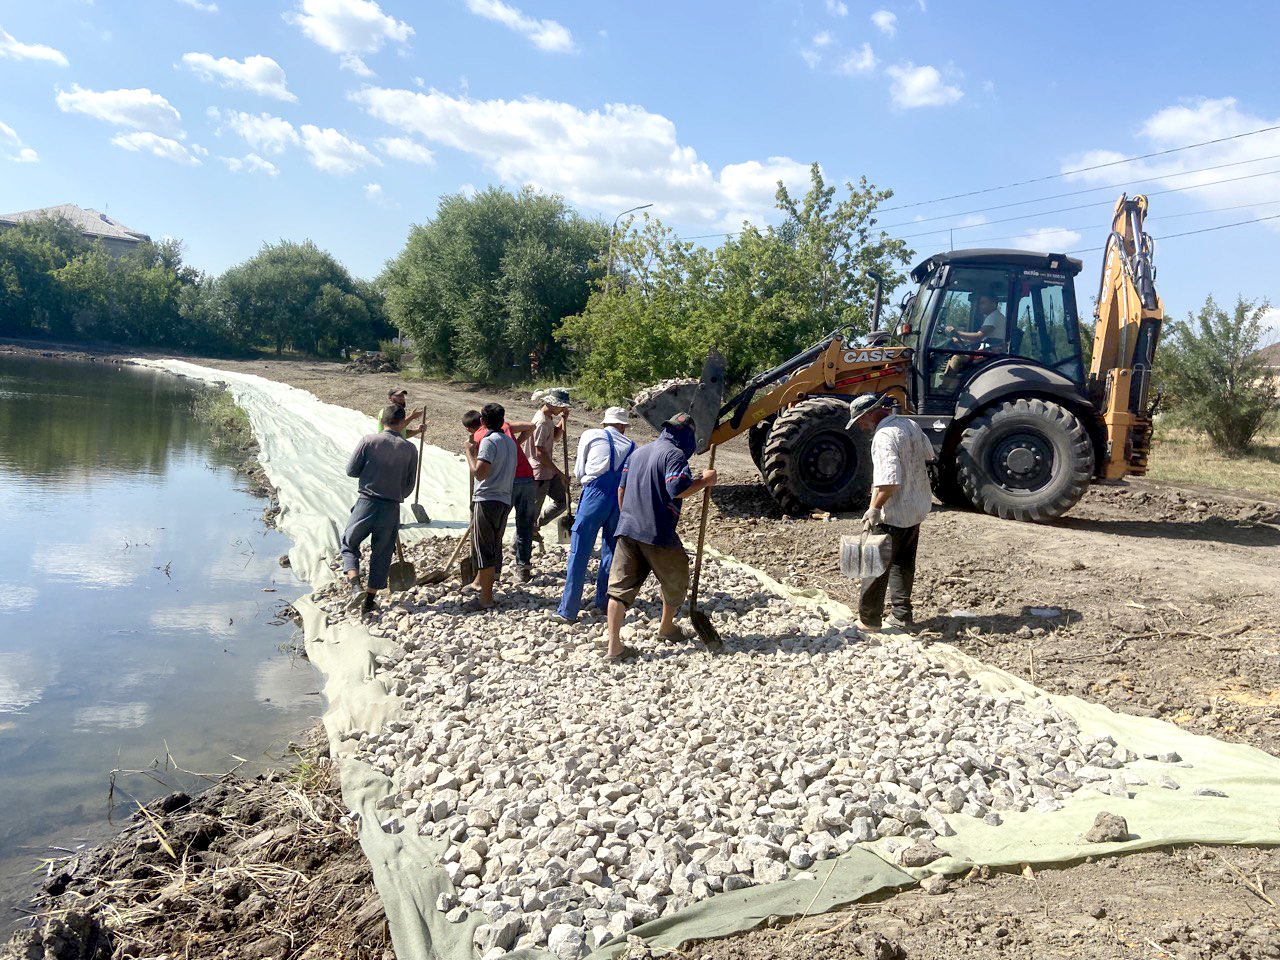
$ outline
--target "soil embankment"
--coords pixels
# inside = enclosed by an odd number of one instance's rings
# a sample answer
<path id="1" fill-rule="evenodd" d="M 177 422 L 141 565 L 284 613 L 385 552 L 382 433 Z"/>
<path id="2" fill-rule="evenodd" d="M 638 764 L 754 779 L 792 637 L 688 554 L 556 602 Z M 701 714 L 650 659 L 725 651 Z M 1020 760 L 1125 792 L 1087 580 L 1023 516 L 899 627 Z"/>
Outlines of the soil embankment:
<path id="1" fill-rule="evenodd" d="M 1119 710 L 1161 717 L 1187 729 L 1280 753 L 1280 621 L 1274 609 L 1280 590 L 1280 504 L 1208 491 L 1189 491 L 1137 481 L 1126 487 L 1094 487 L 1068 518 L 1046 525 L 1018 524 L 964 512 L 939 510 L 926 522 L 917 583 L 917 618 L 929 636 L 953 642 L 971 654 L 1056 692 L 1076 694 Z M 1028 873 L 976 874 L 935 897 L 913 890 L 778 930 L 766 929 L 691 950 L 707 960 L 871 956 L 1059 957 L 1280 957 L 1273 889 L 1280 883 L 1280 856 L 1274 850 L 1188 849 L 1157 851 Z M 718 549 L 796 586 L 817 586 L 848 602 L 853 592 L 838 571 L 839 536 L 857 531 L 857 517 L 783 518 L 759 485 L 743 443 L 717 457 L 724 481 L 715 491 L 708 540 Z M 337 364 L 296 361 L 203 361 L 299 386 L 325 400 L 373 412 L 393 383 L 409 387 L 411 405 L 428 405 L 430 443 L 460 451 L 462 412 L 496 398 L 514 421 L 533 413 L 526 395 L 469 385 L 407 381 L 393 374 L 350 375 Z M 593 419 L 575 410 L 570 433 L 575 436 Z M 307 945 L 299 940 L 284 956 L 303 956 Z M 697 522 L 694 506 L 685 525 Z"/>

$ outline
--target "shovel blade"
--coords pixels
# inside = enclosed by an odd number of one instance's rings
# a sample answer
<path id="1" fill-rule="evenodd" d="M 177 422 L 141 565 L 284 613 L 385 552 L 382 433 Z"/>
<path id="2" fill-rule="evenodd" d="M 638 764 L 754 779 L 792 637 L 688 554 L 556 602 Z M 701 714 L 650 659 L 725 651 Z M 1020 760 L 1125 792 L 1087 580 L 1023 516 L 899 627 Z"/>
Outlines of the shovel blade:
<path id="1" fill-rule="evenodd" d="M 435 585 L 445 582 L 448 578 L 448 571 L 442 568 L 437 568 L 423 575 L 418 581 L 418 585 Z"/>
<path id="2" fill-rule="evenodd" d="M 473 558 L 469 557 L 463 557 L 459 563 L 459 577 L 461 585 L 465 586 L 475 581 L 476 569 Z"/>
<path id="3" fill-rule="evenodd" d="M 696 633 L 705 646 L 714 651 L 722 649 L 723 643 L 716 629 L 706 613 L 698 609 L 690 609 L 690 619 Z"/>
<path id="4" fill-rule="evenodd" d="M 397 561 L 391 565 L 388 576 L 388 585 L 392 591 L 401 592 L 412 588 L 417 585 L 417 578 L 413 563 L 406 561 Z"/>
<path id="5" fill-rule="evenodd" d="M 417 523 L 430 523 L 430 518 L 425 508 L 421 503 L 415 502 L 410 505 L 411 511 Z"/>
<path id="6" fill-rule="evenodd" d="M 574 522 L 574 518 L 572 514 L 567 514 L 559 519 L 557 523 L 557 542 L 562 545 L 571 543 L 572 539 L 572 529 Z"/>

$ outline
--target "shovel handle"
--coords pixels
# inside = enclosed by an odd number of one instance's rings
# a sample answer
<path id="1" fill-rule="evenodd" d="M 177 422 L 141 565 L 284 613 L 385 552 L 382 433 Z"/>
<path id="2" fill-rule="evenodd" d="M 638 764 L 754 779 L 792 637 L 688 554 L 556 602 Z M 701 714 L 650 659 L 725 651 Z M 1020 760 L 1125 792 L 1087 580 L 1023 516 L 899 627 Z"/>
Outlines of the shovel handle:
<path id="1" fill-rule="evenodd" d="M 702 512 L 696 551 L 694 573 L 690 596 L 690 611 L 697 609 L 697 602 L 702 564 L 710 501 L 710 485 L 703 489 Z M 714 469 L 717 445 L 711 445 L 708 469 Z"/>
<path id="2" fill-rule="evenodd" d="M 396 545 L 397 555 L 400 562 L 404 562 L 403 549 L 399 533 L 397 530 L 396 541 Z"/>
<path id="3" fill-rule="evenodd" d="M 419 504 L 419 498 L 422 464 L 425 448 L 425 405 L 422 409 L 422 414 L 419 437 L 420 444 L 419 455 L 417 459 L 416 478 L 415 482 L 414 499 L 415 504 Z"/>

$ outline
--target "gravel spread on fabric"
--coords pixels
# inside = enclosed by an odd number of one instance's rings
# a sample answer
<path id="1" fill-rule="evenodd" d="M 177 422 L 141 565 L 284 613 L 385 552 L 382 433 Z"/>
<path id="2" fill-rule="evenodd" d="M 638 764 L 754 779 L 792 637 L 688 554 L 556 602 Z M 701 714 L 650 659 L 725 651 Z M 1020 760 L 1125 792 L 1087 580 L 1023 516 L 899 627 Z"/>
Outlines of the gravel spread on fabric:
<path id="1" fill-rule="evenodd" d="M 436 904 L 455 922 L 478 910 L 487 918 L 474 937 L 480 955 L 493 958 L 512 948 L 546 946 L 559 958 L 576 958 L 642 924 L 716 894 L 794 876 L 861 843 L 889 837 L 888 849 L 903 865 L 923 865 L 942 854 L 931 841 L 952 834 L 949 818 L 975 817 L 997 826 L 1004 811 L 1055 810 L 1072 792 L 1086 788 L 1118 796 L 1145 782 L 1122 769 L 1135 756 L 1105 736 L 1082 735 L 1073 720 L 1052 707 L 988 696 L 969 677 L 940 669 L 913 641 L 865 636 L 814 607 L 778 597 L 746 571 L 710 560 L 703 572 L 703 602 L 724 640 L 724 652 L 710 654 L 695 637 L 668 643 L 655 635 L 660 602 L 652 579 L 629 615 L 623 635 L 641 655 L 616 665 L 602 660 L 604 617 L 592 611 L 574 625 L 554 619 L 564 570 L 563 547 L 535 558 L 533 582 L 503 587 L 493 611 L 464 613 L 457 583 L 418 587 L 385 603 L 369 624 L 373 633 L 393 639 L 404 652 L 378 659 L 377 675 L 404 702 L 403 715 L 376 731 L 350 730 L 360 758 L 391 777 L 396 791 L 383 801 L 385 831 L 411 830 L 450 842 L 440 862 L 455 887 Z M 420 571 L 441 565 L 448 544 L 426 543 L 411 551 Z M 340 592 L 321 597 L 332 618 L 346 616 Z M 584 601 L 592 602 L 592 570 Z"/>

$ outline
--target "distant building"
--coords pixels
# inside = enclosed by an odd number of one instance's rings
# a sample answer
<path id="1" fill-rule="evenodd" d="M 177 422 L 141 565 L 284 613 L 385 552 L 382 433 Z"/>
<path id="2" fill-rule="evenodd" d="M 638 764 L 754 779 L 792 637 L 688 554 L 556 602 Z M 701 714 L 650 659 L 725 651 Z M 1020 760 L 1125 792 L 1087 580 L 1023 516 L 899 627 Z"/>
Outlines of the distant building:
<path id="1" fill-rule="evenodd" d="M 68 221 L 90 240 L 101 242 L 106 250 L 114 256 L 120 256 L 132 251 L 140 244 L 151 240 L 150 236 L 127 227 L 103 213 L 71 204 L 54 206 L 9 214 L 0 214 L 0 230 L 7 229 L 25 221 L 57 216 Z"/>

